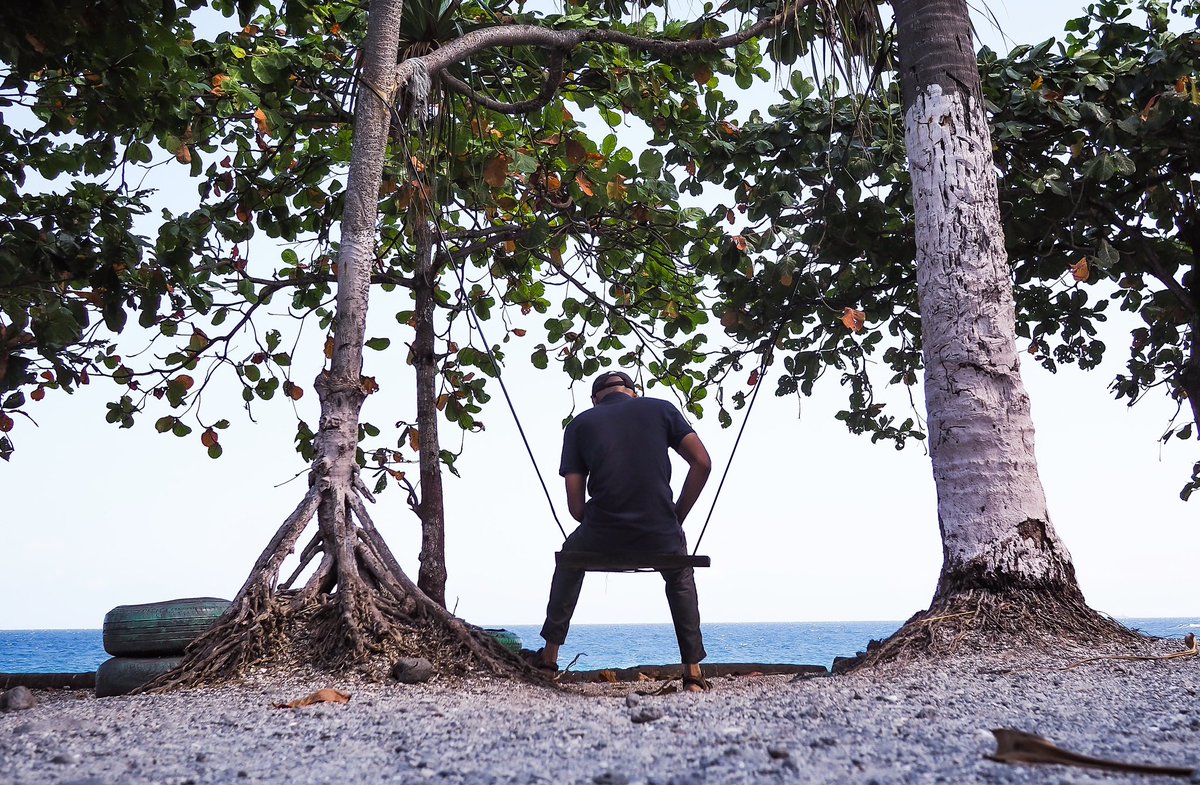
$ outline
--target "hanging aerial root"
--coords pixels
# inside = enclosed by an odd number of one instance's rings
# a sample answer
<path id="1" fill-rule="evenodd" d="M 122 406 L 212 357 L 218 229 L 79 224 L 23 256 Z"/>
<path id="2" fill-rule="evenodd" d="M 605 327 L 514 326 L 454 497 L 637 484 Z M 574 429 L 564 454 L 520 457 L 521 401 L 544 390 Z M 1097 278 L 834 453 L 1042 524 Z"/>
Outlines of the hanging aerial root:
<path id="1" fill-rule="evenodd" d="M 893 635 L 881 642 L 873 641 L 857 657 L 839 663 L 836 671 L 846 672 L 885 663 L 951 657 L 966 653 L 1027 647 L 1051 651 L 1060 649 L 1065 642 L 1077 645 L 1099 645 L 1143 640 L 1137 633 L 1090 608 L 1077 593 L 1073 596 L 1047 589 L 1016 589 L 1005 591 L 973 589 L 936 597 L 931 608 L 913 616 Z"/>

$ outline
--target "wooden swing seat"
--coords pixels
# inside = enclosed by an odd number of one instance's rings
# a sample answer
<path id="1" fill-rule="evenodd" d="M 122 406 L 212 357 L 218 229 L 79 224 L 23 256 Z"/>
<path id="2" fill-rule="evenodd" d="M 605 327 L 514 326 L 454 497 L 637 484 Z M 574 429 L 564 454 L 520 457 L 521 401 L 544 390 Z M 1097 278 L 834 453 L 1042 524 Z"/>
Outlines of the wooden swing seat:
<path id="1" fill-rule="evenodd" d="M 706 568 L 712 566 L 710 557 L 701 555 L 625 553 L 609 553 L 578 551 L 561 551 L 556 553 L 556 562 L 559 566 L 574 568 L 590 572 L 640 572 L 678 569 L 687 567 L 698 568 Z"/>

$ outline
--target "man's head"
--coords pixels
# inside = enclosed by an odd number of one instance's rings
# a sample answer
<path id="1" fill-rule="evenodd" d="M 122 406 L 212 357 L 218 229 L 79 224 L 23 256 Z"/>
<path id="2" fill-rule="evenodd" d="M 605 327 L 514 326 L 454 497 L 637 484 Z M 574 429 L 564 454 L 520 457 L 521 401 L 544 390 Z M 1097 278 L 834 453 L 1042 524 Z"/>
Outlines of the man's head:
<path id="1" fill-rule="evenodd" d="M 598 402 L 609 395 L 621 393 L 636 398 L 636 389 L 632 378 L 626 373 L 622 371 L 607 371 L 599 375 L 594 379 L 592 387 L 592 402 Z"/>

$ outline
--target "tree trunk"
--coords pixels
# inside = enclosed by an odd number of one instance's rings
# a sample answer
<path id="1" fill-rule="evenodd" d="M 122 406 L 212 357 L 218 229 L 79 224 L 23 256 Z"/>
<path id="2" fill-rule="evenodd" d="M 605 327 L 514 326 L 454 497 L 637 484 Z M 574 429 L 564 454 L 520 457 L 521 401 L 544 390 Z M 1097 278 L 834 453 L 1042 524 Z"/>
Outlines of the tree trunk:
<path id="1" fill-rule="evenodd" d="M 380 677 L 392 654 L 420 655 L 450 667 L 480 665 L 493 672 L 532 672 L 486 634 L 468 627 L 423 593 L 407 577 L 374 526 L 363 500 L 371 498 L 360 478 L 356 457 L 360 410 L 367 393 L 363 380 L 363 344 L 376 236 L 378 197 L 392 111 L 386 100 L 394 91 L 402 0 L 375 0 L 371 5 L 362 78 L 370 87 L 358 89 L 355 126 L 337 272 L 338 294 L 330 369 L 321 372 L 314 383 L 322 409 L 309 490 L 269 543 L 224 617 L 188 647 L 181 667 L 148 686 L 152 689 L 170 686 L 196 686 L 241 675 L 249 665 L 274 656 L 338 668 L 354 666 Z M 299 567 L 279 586 L 280 569 L 315 513 L 319 531 L 301 553 Z M 292 585 L 319 556 L 320 560 L 303 587 L 293 590 Z M 432 324 L 426 337 L 432 357 Z M 440 498 L 440 487 L 424 495 Z"/>
<path id="2" fill-rule="evenodd" d="M 937 650 L 930 622 L 960 616 L 987 630 L 1016 632 L 1039 626 L 1040 617 L 1072 623 L 1095 614 L 1085 607 L 1068 551 L 1052 527 L 1036 463 L 1029 399 L 1019 374 L 1012 286 L 999 215 L 995 168 L 965 0 L 896 0 L 906 141 L 912 181 L 929 439 L 944 555 L 942 571 L 930 610 L 913 618 L 871 661 L 890 658 L 910 647 L 916 636 L 922 649 Z M 950 624 L 956 641 L 964 624 Z"/>
<path id="3" fill-rule="evenodd" d="M 431 599 L 445 607 L 445 586 L 447 578 L 444 545 L 444 515 L 437 400 L 437 364 L 435 354 L 435 297 L 436 273 L 434 269 L 430 227 L 424 217 L 417 217 L 414 232 L 416 251 L 416 268 L 414 278 L 416 333 L 413 346 L 413 360 L 416 376 L 416 398 L 420 475 L 420 503 L 419 508 L 422 530 L 422 544 L 417 586 Z"/>

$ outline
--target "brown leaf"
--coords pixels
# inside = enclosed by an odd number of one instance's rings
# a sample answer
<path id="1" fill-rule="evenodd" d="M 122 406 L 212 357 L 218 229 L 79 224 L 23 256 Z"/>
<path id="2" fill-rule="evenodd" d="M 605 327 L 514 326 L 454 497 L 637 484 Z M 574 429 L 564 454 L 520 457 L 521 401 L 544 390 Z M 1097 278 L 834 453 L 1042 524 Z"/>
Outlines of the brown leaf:
<path id="1" fill-rule="evenodd" d="M 1035 91 L 1040 90 L 1044 82 L 1044 78 L 1040 75 L 1035 79 L 1034 79 L 1030 86 L 1030 90 Z"/>
<path id="2" fill-rule="evenodd" d="M 693 73 L 693 78 L 698 85 L 705 86 L 712 79 L 713 75 L 711 68 L 706 65 L 700 65 Z"/>
<path id="3" fill-rule="evenodd" d="M 201 441 L 204 447 L 209 448 L 218 443 L 218 434 L 211 428 L 207 428 L 201 435 Z"/>
<path id="4" fill-rule="evenodd" d="M 784 270 L 780 275 L 780 284 L 784 287 L 791 287 L 793 283 L 793 276 L 790 271 Z"/>
<path id="5" fill-rule="evenodd" d="M 511 332 L 518 337 L 522 337 L 526 335 L 526 330 L 522 328 L 514 328 Z"/>
<path id="6" fill-rule="evenodd" d="M 192 162 L 192 153 L 189 145 L 185 144 L 181 144 L 179 148 L 175 152 L 175 157 L 180 163 L 189 164 Z"/>
<path id="7" fill-rule="evenodd" d="M 213 95 L 220 96 L 224 95 L 224 83 L 230 79 L 229 75 L 221 74 L 217 74 L 212 77 L 211 82 L 213 86 L 211 92 Z"/>
<path id="8" fill-rule="evenodd" d="M 746 252 L 747 248 L 747 242 L 745 238 L 741 235 L 737 235 L 732 238 L 734 244 L 737 249 L 742 252 Z"/>
<path id="9" fill-rule="evenodd" d="M 325 341 L 324 346 L 324 354 L 327 359 L 332 359 L 334 352 L 334 340 L 332 336 L 328 336 Z"/>
<path id="10" fill-rule="evenodd" d="M 1071 267 L 1071 272 L 1075 281 L 1082 282 L 1087 281 L 1091 273 L 1085 256 Z"/>
<path id="11" fill-rule="evenodd" d="M 291 709 L 309 706 L 324 702 L 342 704 L 350 702 L 351 694 L 328 688 L 323 688 L 303 698 L 286 703 L 273 704 L 274 708 L 285 709 Z"/>
<path id="12" fill-rule="evenodd" d="M 239 204 L 236 208 L 236 215 L 238 219 L 244 223 L 249 223 L 252 219 L 252 212 L 245 205 Z"/>
<path id="13" fill-rule="evenodd" d="M 194 384 L 193 378 L 186 374 L 182 374 L 174 378 L 174 381 L 182 386 L 184 390 L 190 390 Z"/>
<path id="14" fill-rule="evenodd" d="M 582 143 L 574 139 L 569 139 L 566 145 L 566 160 L 573 165 L 577 165 L 583 162 L 586 157 L 586 150 Z"/>
<path id="15" fill-rule="evenodd" d="M 618 681 L 617 674 L 611 670 L 601 670 L 598 675 L 600 679 L 608 683 L 615 683 Z"/>
<path id="16" fill-rule="evenodd" d="M 628 187 L 623 184 L 623 176 L 617 175 L 614 180 L 608 183 L 606 187 L 606 192 L 609 199 L 613 201 L 624 201 L 627 195 Z"/>
<path id="17" fill-rule="evenodd" d="M 731 309 L 725 311 L 721 317 L 720 322 L 723 327 L 728 328 L 732 328 L 737 326 L 740 320 L 738 312 Z"/>
<path id="18" fill-rule="evenodd" d="M 41 401 L 45 396 L 45 387 L 39 386 L 31 392 L 30 396 L 32 400 L 37 401 Z"/>
<path id="19" fill-rule="evenodd" d="M 9 432 L 14 426 L 14 420 L 3 412 L 0 412 L 0 433 Z"/>
<path id="20" fill-rule="evenodd" d="M 561 140 L 560 134 L 556 133 L 540 140 L 539 141 L 540 144 L 550 146 L 557 146 Z"/>
<path id="21" fill-rule="evenodd" d="M 759 373 L 757 368 L 750 373 L 747 383 L 748 386 L 754 386 L 758 384 L 759 378 Z"/>
<path id="22" fill-rule="evenodd" d="M 1154 95 L 1149 100 L 1140 114 L 1140 118 L 1143 122 L 1148 120 L 1150 113 L 1157 104 L 1160 97 L 1159 95 Z"/>
<path id="23" fill-rule="evenodd" d="M 407 429 L 407 436 L 410 448 L 414 452 L 418 452 L 420 447 L 420 440 L 419 431 L 415 428 L 411 427 Z"/>
<path id="24" fill-rule="evenodd" d="M 271 131 L 268 123 L 266 114 L 261 108 L 257 108 L 254 113 L 254 119 L 256 124 L 257 132 L 264 135 L 270 135 Z"/>
<path id="25" fill-rule="evenodd" d="M 728 136 L 738 136 L 742 132 L 738 128 L 728 121 L 721 121 L 717 126 L 722 132 Z"/>
<path id="26" fill-rule="evenodd" d="M 301 399 L 304 394 L 303 388 L 289 381 L 285 381 L 283 387 L 284 394 L 294 401 Z"/>
<path id="27" fill-rule="evenodd" d="M 861 331 L 865 323 L 866 316 L 865 312 L 849 307 L 845 307 L 841 320 L 845 327 L 856 333 Z"/>
<path id="28" fill-rule="evenodd" d="M 1175 91 L 1178 93 L 1184 93 L 1188 92 L 1190 78 L 1186 76 L 1182 76 L 1175 82 Z"/>
<path id="29" fill-rule="evenodd" d="M 595 195 L 590 182 L 584 174 L 583 172 L 579 172 L 575 179 L 576 183 L 586 196 L 591 196 Z"/>
<path id="30" fill-rule="evenodd" d="M 374 377 L 366 376 L 360 376 L 360 385 L 363 391 L 368 395 L 374 394 L 380 390 L 380 386 Z"/>
<path id="31" fill-rule="evenodd" d="M 485 164 L 483 174 L 483 178 L 486 183 L 493 188 L 499 188 L 503 187 L 508 177 L 508 167 L 510 160 L 506 155 L 498 155 Z"/>

